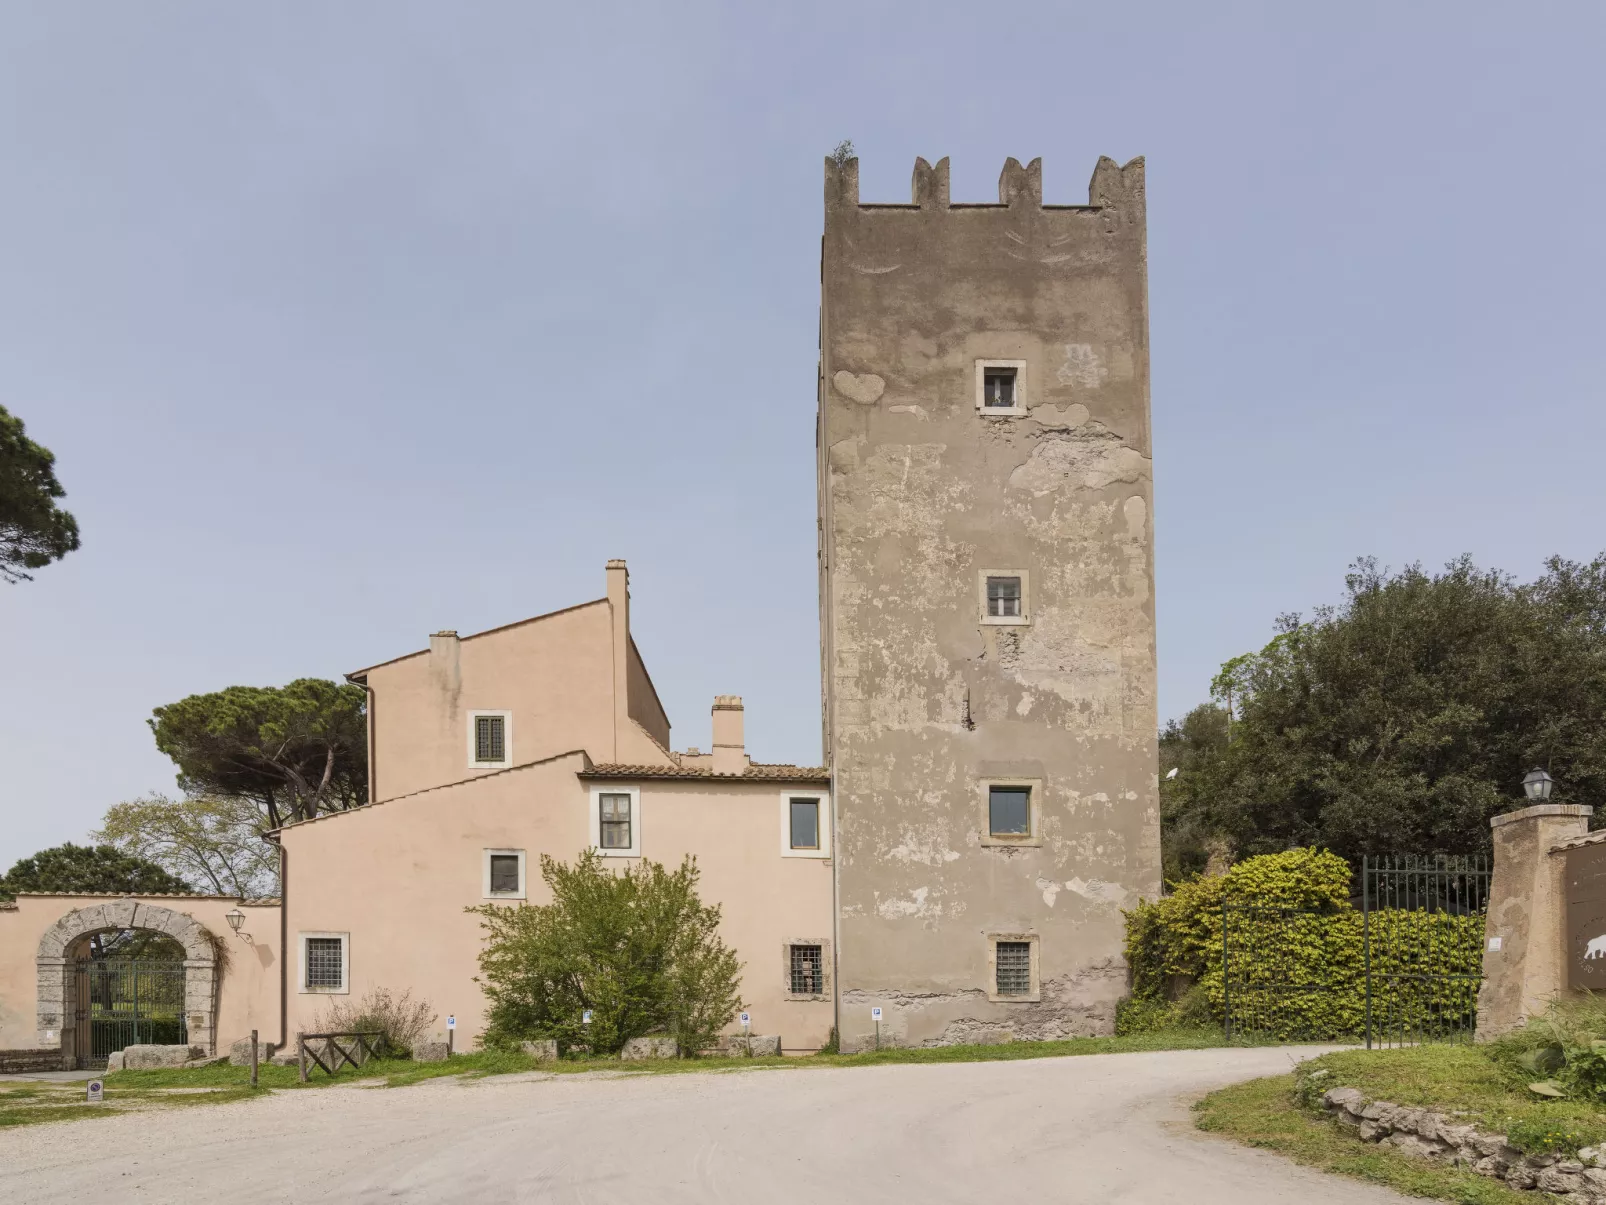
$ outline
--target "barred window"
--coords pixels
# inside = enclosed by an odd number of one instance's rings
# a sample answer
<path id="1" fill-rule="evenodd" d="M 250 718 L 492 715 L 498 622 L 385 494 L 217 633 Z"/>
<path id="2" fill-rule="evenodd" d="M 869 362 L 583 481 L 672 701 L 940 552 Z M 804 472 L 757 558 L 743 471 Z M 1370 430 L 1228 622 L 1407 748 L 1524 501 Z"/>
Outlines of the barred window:
<path id="1" fill-rule="evenodd" d="M 600 817 L 600 847 L 606 849 L 630 849 L 632 845 L 631 835 L 631 796 L 626 793 L 604 793 L 599 795 Z"/>
<path id="2" fill-rule="evenodd" d="M 1030 803 L 1030 786 L 990 786 L 989 791 L 989 831 L 991 836 L 1031 836 Z"/>
<path id="3" fill-rule="evenodd" d="M 790 849 L 820 849 L 819 814 L 819 800 L 812 798 L 797 798 L 789 800 Z"/>
<path id="4" fill-rule="evenodd" d="M 986 582 L 987 602 L 987 613 L 989 617 L 1004 618 L 1008 617 L 1019 618 L 1022 614 L 1022 594 L 1020 577 L 989 577 Z"/>
<path id="5" fill-rule="evenodd" d="M 344 976 L 343 939 L 338 937 L 307 937 L 305 941 L 306 987 L 339 990 L 344 988 Z"/>
<path id="6" fill-rule="evenodd" d="M 483 715 L 475 717 L 475 761 L 482 763 L 499 763 L 506 760 L 505 728 L 505 717 L 497 715 Z"/>
<path id="7" fill-rule="evenodd" d="M 1016 372 L 1015 368 L 991 367 L 984 370 L 984 406 L 991 408 L 1012 408 L 1015 404 L 1015 394 Z"/>
<path id="8" fill-rule="evenodd" d="M 520 889 L 519 858 L 518 854 L 490 854 L 489 859 L 489 886 L 491 894 L 517 894 Z"/>
<path id="9" fill-rule="evenodd" d="M 998 941 L 996 945 L 996 993 L 1001 996 L 1024 996 L 1031 994 L 1030 956 L 1032 943 L 1021 941 Z"/>
<path id="10" fill-rule="evenodd" d="M 790 991 L 794 994 L 821 995 L 824 991 L 823 948 L 819 945 L 791 945 L 790 950 Z"/>

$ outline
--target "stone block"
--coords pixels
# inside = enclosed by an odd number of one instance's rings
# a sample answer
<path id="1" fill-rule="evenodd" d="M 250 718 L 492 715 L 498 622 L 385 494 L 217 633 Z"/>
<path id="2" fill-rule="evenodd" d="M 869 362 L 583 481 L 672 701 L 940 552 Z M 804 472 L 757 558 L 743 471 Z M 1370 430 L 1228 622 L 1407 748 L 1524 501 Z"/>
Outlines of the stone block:
<path id="1" fill-rule="evenodd" d="M 720 1037 L 717 1049 L 719 1054 L 726 1057 L 749 1057 L 780 1056 L 780 1036 L 728 1034 Z"/>
<path id="2" fill-rule="evenodd" d="M 235 1066 L 249 1066 L 251 1059 L 251 1042 L 248 1036 L 231 1044 L 227 1062 Z M 270 1062 L 275 1052 L 275 1044 L 259 1040 L 258 1045 L 259 1064 Z"/>
<path id="3" fill-rule="evenodd" d="M 108 1074 L 124 1070 L 124 1052 L 118 1051 L 109 1054 L 106 1070 Z"/>
<path id="4" fill-rule="evenodd" d="M 449 1050 L 448 1043 L 444 1040 L 430 1039 L 416 1042 L 413 1046 L 413 1060 L 419 1062 L 431 1062 L 444 1061 L 448 1058 Z"/>
<path id="5" fill-rule="evenodd" d="M 621 1052 L 621 1059 L 626 1060 L 667 1059 L 677 1058 L 679 1051 L 678 1044 L 673 1037 L 662 1035 L 653 1035 L 627 1040 Z"/>
<path id="6" fill-rule="evenodd" d="M 1367 1102 L 1366 1097 L 1357 1089 L 1350 1087 L 1342 1087 L 1327 1090 L 1323 1098 L 1327 1106 L 1345 1109 L 1357 1112 L 1364 1108 Z"/>
<path id="7" fill-rule="evenodd" d="M 1585 1185 L 1581 1175 L 1562 1171 L 1558 1165 L 1540 1171 L 1537 1176 L 1536 1185 L 1539 1190 L 1559 1195 L 1577 1191 Z"/>
<path id="8" fill-rule="evenodd" d="M 522 1052 L 538 1061 L 555 1061 L 559 1058 L 557 1040 L 549 1040 L 524 1041 L 519 1045 Z"/>
<path id="9" fill-rule="evenodd" d="M 126 1047 L 123 1052 L 123 1068 L 129 1070 L 169 1068 L 180 1067 L 190 1060 L 206 1058 L 205 1051 L 197 1046 L 177 1045 L 139 1044 Z"/>

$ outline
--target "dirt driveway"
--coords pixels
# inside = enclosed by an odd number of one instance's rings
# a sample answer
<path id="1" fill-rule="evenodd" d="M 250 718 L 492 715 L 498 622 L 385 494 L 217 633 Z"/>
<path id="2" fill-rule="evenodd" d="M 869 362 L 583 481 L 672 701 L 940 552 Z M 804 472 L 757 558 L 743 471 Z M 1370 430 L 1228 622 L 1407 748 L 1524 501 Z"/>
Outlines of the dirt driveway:
<path id="1" fill-rule="evenodd" d="M 514 1076 L 475 1081 L 439 1080 L 399 1089 L 338 1088 L 274 1094 L 266 1099 L 0 1132 L 0 1201 L 45 1205 L 90 1200 L 129 1202 L 475 1202 L 643 1203 L 1040 1202 L 1247 1205 L 1404 1202 L 1392 1192 L 1325 1176 L 1192 1131 L 1185 1101 L 1225 1083 L 1286 1071 L 1297 1054 L 1285 1048 L 1085 1056 L 1025 1061 L 632 1076 Z"/>

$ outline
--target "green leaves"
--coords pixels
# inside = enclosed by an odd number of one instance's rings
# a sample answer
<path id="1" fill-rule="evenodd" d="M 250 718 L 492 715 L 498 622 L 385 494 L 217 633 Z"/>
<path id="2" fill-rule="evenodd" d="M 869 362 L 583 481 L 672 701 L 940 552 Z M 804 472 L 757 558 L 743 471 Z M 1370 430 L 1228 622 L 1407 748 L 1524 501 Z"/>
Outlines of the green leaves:
<path id="1" fill-rule="evenodd" d="M 347 808 L 367 801 L 366 693 L 357 686 L 318 679 L 299 679 L 282 688 L 232 687 L 210 694 L 191 696 L 168 706 L 156 708 L 149 723 L 159 749 L 178 764 L 181 784 L 194 793 L 255 799 L 262 803 L 273 826 Z"/>
<path id="2" fill-rule="evenodd" d="M 54 454 L 26 437 L 23 421 L 0 406 L 0 580 L 12 583 L 32 579 L 27 570 L 41 568 L 77 549 L 81 543 L 75 518 L 55 504 L 66 493 L 54 475 Z"/>
<path id="3" fill-rule="evenodd" d="M 1431 575 L 1415 565 L 1392 575 L 1366 559 L 1351 568 L 1342 605 L 1278 620 L 1279 634 L 1263 650 L 1228 661 L 1211 687 L 1214 697 L 1233 704 L 1232 736 L 1185 766 L 1164 794 L 1168 867 L 1193 869 L 1211 837 L 1226 838 L 1241 856 L 1316 844 L 1353 859 L 1364 853 L 1470 853 L 1488 848 L 1490 815 L 1520 803 L 1519 779 L 1536 764 L 1556 777 L 1555 802 L 1590 801 L 1606 793 L 1606 558 L 1605 554 L 1587 565 L 1552 558 L 1539 580 L 1525 585 L 1462 558 Z"/>
<path id="4" fill-rule="evenodd" d="M 75 892 L 188 893 L 195 890 L 190 884 L 145 859 L 126 854 L 108 845 L 88 847 L 67 843 L 19 860 L 0 881 L 0 899 L 26 892 Z"/>
<path id="5" fill-rule="evenodd" d="M 616 872 L 592 849 L 567 865 L 542 854 L 542 876 L 553 898 L 549 905 L 511 907 L 491 904 L 470 910 L 480 914 L 487 941 L 479 959 L 482 982 L 491 1005 L 485 1041 L 489 1046 L 550 1037 L 566 1048 L 585 1046 L 598 1053 L 617 1053 L 629 1039 L 655 1032 L 671 1033 L 686 1051 L 705 1048 L 740 1009 L 740 962 L 718 936 L 720 908 L 702 904 L 696 892 L 699 875 L 694 858 L 689 857 L 673 872 L 646 860 Z M 582 1019 L 585 1010 L 593 1012 L 589 1026 Z"/>

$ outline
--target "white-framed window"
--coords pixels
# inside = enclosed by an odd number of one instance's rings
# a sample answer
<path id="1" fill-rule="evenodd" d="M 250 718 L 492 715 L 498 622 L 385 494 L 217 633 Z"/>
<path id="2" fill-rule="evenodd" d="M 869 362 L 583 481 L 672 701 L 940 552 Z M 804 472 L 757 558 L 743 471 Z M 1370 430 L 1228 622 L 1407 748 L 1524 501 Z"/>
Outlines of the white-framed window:
<path id="1" fill-rule="evenodd" d="M 512 734 L 511 711 L 474 710 L 468 714 L 468 763 L 471 768 L 509 768 L 512 764 Z"/>
<path id="2" fill-rule="evenodd" d="M 350 944 L 350 932 L 307 931 L 298 933 L 300 954 L 299 990 L 301 994 L 350 994 L 349 960 Z"/>
<path id="3" fill-rule="evenodd" d="M 1014 845 L 1037 846 L 1042 844 L 1041 821 L 1042 782 L 1038 779 L 1020 778 L 993 778 L 982 780 L 979 787 L 981 845 L 1000 846 Z"/>
<path id="4" fill-rule="evenodd" d="M 641 821 L 639 788 L 627 786 L 593 786 L 590 791 L 590 844 L 603 856 L 641 857 Z"/>
<path id="5" fill-rule="evenodd" d="M 526 855 L 523 849 L 484 849 L 482 863 L 482 896 L 487 899 L 511 899 L 522 900 L 526 898 Z"/>
<path id="6" fill-rule="evenodd" d="M 830 858 L 830 814 L 828 793 L 814 790 L 783 791 L 779 797 L 782 857 Z"/>
<path id="7" fill-rule="evenodd" d="M 1016 568 L 1012 569 L 981 569 L 978 574 L 978 598 L 979 622 L 985 625 L 1012 626 L 1028 626 L 1031 621 L 1030 574 L 1028 570 Z"/>
<path id="8" fill-rule="evenodd" d="M 1040 1002 L 1040 964 L 1038 935 L 1031 933 L 993 933 L 988 935 L 988 999 L 995 1002 Z"/>
<path id="9" fill-rule="evenodd" d="M 824 938 L 795 938 L 782 943 L 783 992 L 787 1000 L 820 1000 L 829 998 L 831 990 L 831 970 L 830 941 Z"/>
<path id="10" fill-rule="evenodd" d="M 976 383 L 976 408 L 979 414 L 990 417 L 1024 416 L 1029 413 L 1026 403 L 1027 363 L 1023 360 L 977 359 L 975 363 Z"/>

